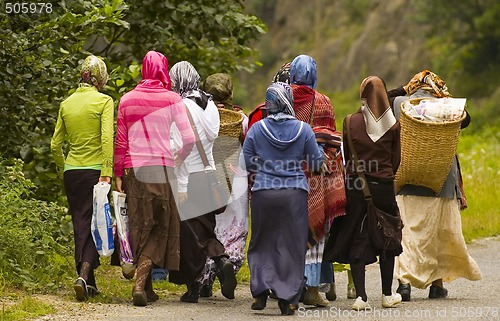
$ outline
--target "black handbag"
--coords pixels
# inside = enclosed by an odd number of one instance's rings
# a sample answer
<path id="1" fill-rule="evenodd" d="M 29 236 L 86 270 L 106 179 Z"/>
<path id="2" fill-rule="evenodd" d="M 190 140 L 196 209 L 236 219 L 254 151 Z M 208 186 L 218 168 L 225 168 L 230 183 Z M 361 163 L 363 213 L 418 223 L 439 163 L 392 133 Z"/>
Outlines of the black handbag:
<path id="1" fill-rule="evenodd" d="M 220 214 L 224 212 L 227 206 L 230 194 L 229 190 L 227 186 L 220 182 L 216 174 L 216 170 L 212 169 L 205 152 L 191 114 L 187 108 L 187 114 L 195 136 L 196 140 L 196 145 L 204 166 L 207 179 L 208 182 L 207 191 L 210 197 L 210 204 L 206 204 L 207 208 L 206 207 L 207 213 L 212 212 L 216 214 Z"/>
<path id="2" fill-rule="evenodd" d="M 369 188 L 367 179 L 364 173 L 360 168 L 359 160 L 353 144 L 350 133 L 350 119 L 352 115 L 348 115 L 346 123 L 347 128 L 345 128 L 351 153 L 354 163 L 356 172 L 363 182 L 363 192 L 367 206 L 367 212 L 365 216 L 369 237 L 372 244 L 376 249 L 383 250 L 396 250 L 401 246 L 403 223 L 400 216 L 399 209 L 397 209 L 396 215 L 392 215 L 380 209 L 374 204 Z"/>

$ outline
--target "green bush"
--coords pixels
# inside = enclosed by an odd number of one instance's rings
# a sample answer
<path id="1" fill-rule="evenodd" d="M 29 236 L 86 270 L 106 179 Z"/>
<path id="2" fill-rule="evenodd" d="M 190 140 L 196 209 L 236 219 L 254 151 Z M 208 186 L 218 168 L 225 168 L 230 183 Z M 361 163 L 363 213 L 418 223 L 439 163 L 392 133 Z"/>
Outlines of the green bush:
<path id="1" fill-rule="evenodd" d="M 30 180 L 25 178 L 22 171 L 23 163 L 19 160 L 10 160 L 0 159 L 1 164 L 0 173 L 0 279 L 4 280 L 6 285 L 24 289 L 29 291 L 40 290 L 54 290 L 61 286 L 68 273 L 73 272 L 74 266 L 72 255 L 73 251 L 71 219 L 66 208 L 61 206 L 32 198 L 36 187 Z"/>
<path id="2" fill-rule="evenodd" d="M 462 224 L 464 236 L 467 242 L 476 239 L 499 235 L 500 231 L 500 218 L 498 214 L 498 209 L 500 206 L 500 183 L 498 179 L 500 172 L 500 165 L 497 160 L 497 156 L 500 152 L 500 133 L 496 127 L 492 126 L 485 126 L 481 131 L 469 134 L 466 128 L 462 133 L 458 149 L 458 154 L 461 166 L 465 192 L 467 197 L 468 204 L 468 208 L 462 212 Z"/>

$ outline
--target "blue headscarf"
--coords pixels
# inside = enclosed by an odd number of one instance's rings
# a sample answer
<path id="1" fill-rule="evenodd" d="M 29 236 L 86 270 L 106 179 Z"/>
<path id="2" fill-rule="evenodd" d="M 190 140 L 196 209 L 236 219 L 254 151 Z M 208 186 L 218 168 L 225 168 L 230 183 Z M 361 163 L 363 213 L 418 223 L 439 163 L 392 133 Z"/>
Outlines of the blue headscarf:
<path id="1" fill-rule="evenodd" d="M 266 92 L 266 107 L 269 117 L 275 119 L 275 120 L 293 118 L 295 117 L 295 113 L 293 107 L 293 93 L 291 88 L 288 84 L 281 82 L 271 83 Z"/>
<path id="2" fill-rule="evenodd" d="M 316 87 L 317 81 L 317 69 L 315 60 L 311 57 L 306 55 L 298 55 L 292 62 L 290 68 L 290 80 L 291 84 L 305 85 L 313 89 L 317 88 Z"/>

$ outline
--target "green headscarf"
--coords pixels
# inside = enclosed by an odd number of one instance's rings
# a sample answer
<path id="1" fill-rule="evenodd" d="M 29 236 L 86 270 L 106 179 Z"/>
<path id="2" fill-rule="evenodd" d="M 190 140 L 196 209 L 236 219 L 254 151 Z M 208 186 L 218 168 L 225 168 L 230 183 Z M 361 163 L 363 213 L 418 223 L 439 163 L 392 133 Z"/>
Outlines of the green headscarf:
<path id="1" fill-rule="evenodd" d="M 89 55 L 85 60 L 82 66 L 80 74 L 81 76 L 81 82 L 84 83 L 95 86 L 97 89 L 101 89 L 107 83 L 108 79 L 108 75 L 106 65 L 102 59 L 97 57 L 93 55 Z"/>
<path id="2" fill-rule="evenodd" d="M 230 75 L 222 73 L 217 73 L 207 77 L 202 86 L 202 89 L 206 92 L 212 95 L 215 103 L 224 105 L 224 108 L 229 109 L 233 108 L 232 98 L 233 92 L 233 86 Z"/>

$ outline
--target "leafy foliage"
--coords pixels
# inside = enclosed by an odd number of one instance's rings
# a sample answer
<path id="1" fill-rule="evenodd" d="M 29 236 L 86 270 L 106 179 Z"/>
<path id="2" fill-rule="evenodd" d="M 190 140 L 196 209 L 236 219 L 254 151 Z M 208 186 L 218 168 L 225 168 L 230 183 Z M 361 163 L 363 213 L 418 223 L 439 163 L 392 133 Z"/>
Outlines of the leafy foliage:
<path id="1" fill-rule="evenodd" d="M 217 1 L 201 0 L 192 1 L 176 0 L 159 2 L 154 0 L 128 0 L 129 10 L 125 19 L 130 23 L 130 28 L 125 30 L 119 26 L 115 26 L 106 46 L 100 51 L 102 55 L 113 56 L 114 61 L 127 60 L 140 60 L 148 50 L 155 50 L 165 53 L 171 64 L 183 60 L 191 61 L 203 77 L 216 72 L 230 72 L 241 69 L 252 70 L 256 67 L 255 56 L 256 52 L 247 46 L 248 42 L 256 38 L 266 30 L 265 26 L 257 17 L 243 13 L 243 7 L 238 1 L 230 0 Z"/>
<path id="2" fill-rule="evenodd" d="M 58 288 L 68 273 L 73 272 L 74 264 L 72 260 L 72 231 L 71 218 L 67 213 L 67 209 L 56 204 L 33 199 L 35 186 L 30 180 L 26 179 L 22 171 L 23 163 L 19 160 L 9 161 L 0 159 L 2 165 L 0 172 L 0 236 L 0 276 L 10 285 L 32 290 L 43 288 L 47 289 Z"/>
<path id="3" fill-rule="evenodd" d="M 110 29 L 110 25 L 128 26 L 122 19 L 126 7 L 121 0 L 110 1 L 106 4 L 97 4 L 101 1 L 80 1 L 62 2 L 55 6 L 53 12 L 34 15 L 16 14 L 7 14 L 3 9 L 0 13 L 0 64 L 5 67 L 0 70 L 0 126 L 3 130 L 0 134 L 0 149 L 5 157 L 20 157 L 26 162 L 26 172 L 39 188 L 38 198 L 53 199 L 60 194 L 61 186 L 50 183 L 56 181 L 55 169 L 49 152 L 49 147 L 59 104 L 67 95 L 69 89 L 76 85 L 78 74 L 76 70 L 80 60 L 88 54 L 84 50 L 85 41 L 93 34 L 104 34 Z"/>
<path id="4" fill-rule="evenodd" d="M 0 134 L 0 149 L 6 158 L 14 157 L 23 159 L 26 165 L 24 170 L 38 187 L 36 197 L 40 199 L 65 201 L 49 150 L 49 146 L 60 103 L 77 84 L 79 63 L 88 53 L 104 56 L 111 74 L 109 86 L 104 90 L 117 101 L 123 93 L 133 88 L 140 78 L 140 62 L 147 50 L 157 50 L 166 54 L 172 64 L 181 60 L 191 60 L 203 76 L 213 72 L 240 70 L 253 70 L 258 64 L 255 60 L 255 51 L 246 45 L 265 31 L 265 25 L 255 16 L 244 14 L 242 5 L 234 0 L 213 2 L 206 0 L 141 1 L 137 0 L 84 0 L 66 1 L 62 0 L 53 3 L 53 13 L 25 14 L 9 14 L 4 10 L 0 11 L 0 64 L 5 67 L 0 70 L 0 126 L 3 130 Z"/>

